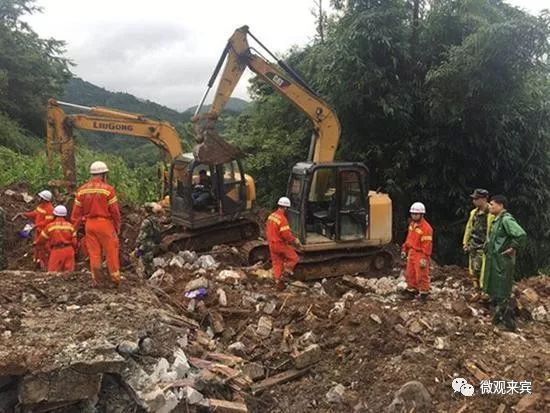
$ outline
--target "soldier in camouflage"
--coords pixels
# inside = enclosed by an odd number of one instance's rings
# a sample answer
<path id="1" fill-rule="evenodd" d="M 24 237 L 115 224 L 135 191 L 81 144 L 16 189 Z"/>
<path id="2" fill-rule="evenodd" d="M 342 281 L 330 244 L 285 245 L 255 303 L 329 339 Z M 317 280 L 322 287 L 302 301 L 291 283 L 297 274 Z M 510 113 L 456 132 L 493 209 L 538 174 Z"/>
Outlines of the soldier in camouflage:
<path id="1" fill-rule="evenodd" d="M 140 231 L 136 240 L 136 248 L 135 255 L 140 258 L 145 270 L 145 274 L 148 278 L 153 274 L 154 270 L 153 260 L 159 248 L 161 240 L 161 230 L 159 216 L 162 212 L 162 207 L 157 203 L 150 203 L 145 205 L 149 213 L 147 217 L 143 221 L 140 228 Z"/>
<path id="2" fill-rule="evenodd" d="M 5 255 L 6 239 L 6 214 L 4 210 L 0 206 L 0 270 L 3 270 L 7 268 L 7 260 Z"/>
<path id="3" fill-rule="evenodd" d="M 475 207 L 470 213 L 463 239 L 463 250 L 469 254 L 469 270 L 472 281 L 475 288 L 483 288 L 485 280 L 483 275 L 485 264 L 485 256 L 483 248 L 495 217 L 489 213 L 488 191 L 484 189 L 475 189 L 471 197 Z"/>

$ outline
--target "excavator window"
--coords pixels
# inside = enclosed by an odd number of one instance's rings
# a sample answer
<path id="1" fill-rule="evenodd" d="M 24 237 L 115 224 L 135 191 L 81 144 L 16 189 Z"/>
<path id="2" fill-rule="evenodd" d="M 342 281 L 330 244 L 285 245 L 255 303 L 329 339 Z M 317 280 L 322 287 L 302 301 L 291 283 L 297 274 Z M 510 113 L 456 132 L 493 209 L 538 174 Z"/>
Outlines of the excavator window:
<path id="1" fill-rule="evenodd" d="M 335 238 L 335 229 L 337 210 L 337 199 L 336 195 L 337 183 L 337 168 L 326 167 L 328 168 L 320 168 L 315 171 L 312 178 L 306 209 L 306 226 L 308 238 L 319 238 L 316 234 L 330 240 Z"/>

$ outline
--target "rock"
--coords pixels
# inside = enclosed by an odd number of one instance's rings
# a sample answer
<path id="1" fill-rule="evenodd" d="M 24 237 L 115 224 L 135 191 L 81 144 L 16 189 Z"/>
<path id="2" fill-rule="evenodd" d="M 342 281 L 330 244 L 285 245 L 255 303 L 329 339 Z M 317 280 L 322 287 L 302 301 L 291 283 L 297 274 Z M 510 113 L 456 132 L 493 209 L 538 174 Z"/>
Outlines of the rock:
<path id="1" fill-rule="evenodd" d="M 382 320 L 380 318 L 377 314 L 370 314 L 370 318 L 378 324 L 382 324 Z"/>
<path id="2" fill-rule="evenodd" d="M 219 267 L 219 263 L 215 261 L 215 259 L 210 255 L 202 255 L 196 260 L 196 264 L 201 268 L 205 270 L 214 270 L 218 268 Z"/>
<path id="3" fill-rule="evenodd" d="M 405 349 L 402 353 L 402 358 L 407 359 L 417 363 L 423 363 L 426 357 L 426 349 L 420 346 L 417 346 L 419 347 Z"/>
<path id="4" fill-rule="evenodd" d="M 401 324 L 397 324 L 394 326 L 394 330 L 398 332 L 400 334 L 404 336 L 406 336 L 408 333 L 407 329 Z"/>
<path id="5" fill-rule="evenodd" d="M 457 315 L 463 317 L 468 317 L 472 315 L 472 312 L 470 308 L 464 301 L 456 301 L 452 303 L 452 311 Z"/>
<path id="6" fill-rule="evenodd" d="M 439 350 L 448 350 L 450 347 L 450 342 L 448 337 L 436 337 L 434 341 L 434 348 L 438 349 Z"/>
<path id="7" fill-rule="evenodd" d="M 169 266 L 174 266 L 179 268 L 183 268 L 186 262 L 185 261 L 181 256 L 177 255 L 173 257 L 169 264 Z"/>
<path id="8" fill-rule="evenodd" d="M 154 272 L 148 280 L 147 282 L 151 285 L 156 286 L 160 286 L 164 277 L 166 273 L 164 269 L 160 268 Z"/>
<path id="9" fill-rule="evenodd" d="M 419 412 L 428 412 L 432 410 L 431 397 L 429 393 L 421 382 L 417 381 L 411 381 L 404 384 L 395 394 L 393 401 L 388 407 L 387 412 L 390 413 L 407 413 L 412 411 Z"/>
<path id="10" fill-rule="evenodd" d="M 210 318 L 211 326 L 215 335 L 223 333 L 224 329 L 225 329 L 223 316 L 218 312 L 211 312 L 210 314 Z"/>
<path id="11" fill-rule="evenodd" d="M 197 261 L 198 257 L 196 252 L 195 251 L 183 250 L 185 251 L 180 251 L 178 252 L 178 256 L 182 258 L 185 262 L 186 263 L 193 264 Z"/>
<path id="12" fill-rule="evenodd" d="M 242 276 L 239 272 L 232 270 L 223 270 L 216 276 L 216 280 L 222 282 L 232 284 L 238 284 L 243 277 Z"/>
<path id="13" fill-rule="evenodd" d="M 147 355 L 153 352 L 153 342 L 151 338 L 147 337 L 146 337 L 141 340 L 139 344 L 140 352 L 143 354 Z"/>
<path id="14" fill-rule="evenodd" d="M 222 288 L 218 288 L 216 292 L 218 297 L 218 304 L 223 307 L 227 306 L 227 296 L 225 292 Z"/>
<path id="15" fill-rule="evenodd" d="M 333 387 L 326 393 L 325 397 L 329 403 L 336 404 L 340 404 L 344 402 L 345 391 L 346 391 L 345 387 L 341 384 L 337 384 L 337 385 Z"/>
<path id="16" fill-rule="evenodd" d="M 322 355 L 320 345 L 314 344 L 309 346 L 301 352 L 295 352 L 292 356 L 294 363 L 296 368 L 301 369 L 306 367 L 319 361 Z"/>
<path id="17" fill-rule="evenodd" d="M 209 285 L 208 279 L 205 278 L 205 277 L 202 277 L 192 280 L 186 284 L 185 288 L 185 292 L 193 291 L 198 289 L 203 288 L 207 289 Z"/>
<path id="18" fill-rule="evenodd" d="M 267 279 L 269 278 L 273 278 L 273 276 L 271 270 L 266 270 L 261 268 L 257 268 L 259 269 L 256 269 L 249 274 L 251 274 L 258 277 L 259 278 Z"/>
<path id="19" fill-rule="evenodd" d="M 169 362 L 165 358 L 161 358 L 157 363 L 155 367 L 153 372 L 150 377 L 150 381 L 155 384 L 164 381 L 170 381 L 166 378 L 170 378 L 170 374 L 169 376 L 168 373 L 170 366 Z M 173 375 L 176 376 L 176 374 Z M 174 379 L 175 381 L 175 376 Z"/>
<path id="20" fill-rule="evenodd" d="M 21 195 L 24 202 L 28 204 L 28 203 L 32 202 L 34 198 L 26 192 L 21 193 Z"/>
<path id="21" fill-rule="evenodd" d="M 265 303 L 262 309 L 263 312 L 268 315 L 272 315 L 276 308 L 277 304 L 273 301 L 269 301 Z"/>
<path id="22" fill-rule="evenodd" d="M 204 396 L 199 392 L 193 388 L 189 386 L 186 386 L 184 390 L 184 396 L 188 404 L 193 405 L 199 404 L 200 403 L 204 400 Z"/>
<path id="23" fill-rule="evenodd" d="M 2 334 L 2 338 L 5 340 L 9 340 L 11 338 L 12 334 L 13 333 L 9 330 L 5 330 Z"/>
<path id="24" fill-rule="evenodd" d="M 265 370 L 264 368 L 261 364 L 257 363 L 248 363 L 243 366 L 242 371 L 245 375 L 249 377 L 252 381 L 256 381 L 264 378 L 265 374 Z"/>
<path id="25" fill-rule="evenodd" d="M 188 304 L 187 309 L 188 312 L 193 313 L 195 311 L 197 303 L 197 300 L 193 299 L 191 299 Z"/>
<path id="26" fill-rule="evenodd" d="M 178 380 L 179 379 L 185 378 L 190 369 L 190 366 L 188 362 L 185 353 L 179 348 L 174 351 L 174 361 L 172 365 L 172 370 L 176 372 Z"/>
<path id="27" fill-rule="evenodd" d="M 69 295 L 67 294 L 63 294 L 56 298 L 56 303 L 62 304 L 66 304 L 69 300 Z"/>
<path id="28" fill-rule="evenodd" d="M 345 301 L 339 301 L 334 304 L 333 308 L 329 311 L 329 319 L 335 323 L 340 321 L 344 318 L 345 314 Z"/>
<path id="29" fill-rule="evenodd" d="M 147 393 L 137 392 L 136 395 L 142 407 L 146 409 L 146 411 L 158 413 L 170 413 L 176 408 L 179 403 L 178 399 L 172 391 L 164 391 L 158 387 L 157 387 Z"/>
<path id="30" fill-rule="evenodd" d="M 531 313 L 532 318 L 536 321 L 542 322 L 546 322 L 549 321 L 549 315 L 546 309 L 543 305 L 540 306 L 535 308 Z"/>
<path id="31" fill-rule="evenodd" d="M 15 191 L 8 189 L 4 191 L 4 194 L 8 196 L 13 196 L 17 194 Z"/>
<path id="32" fill-rule="evenodd" d="M 70 306 L 66 306 L 66 310 L 69 311 L 75 311 L 80 309 L 81 307 L 78 305 L 68 305 Z"/>
<path id="33" fill-rule="evenodd" d="M 124 340 L 118 345 L 116 349 L 120 354 L 125 355 L 130 355 L 135 354 L 139 351 L 139 347 L 138 343 L 128 340 Z"/>
<path id="34" fill-rule="evenodd" d="M 256 332 L 259 336 L 263 338 L 267 338 L 271 334 L 272 326 L 272 321 L 270 317 L 266 316 L 262 316 L 259 320 Z"/>
<path id="35" fill-rule="evenodd" d="M 167 261 L 165 258 L 161 257 L 156 257 L 153 259 L 153 263 L 154 267 L 159 267 L 163 268 L 167 266 Z"/>
<path id="36" fill-rule="evenodd" d="M 533 394 L 528 394 L 522 397 L 518 403 L 516 404 L 514 408 L 517 413 L 526 412 L 528 411 L 535 406 L 541 397 L 541 395 L 537 393 L 531 393 Z"/>
<path id="37" fill-rule="evenodd" d="M 247 353 L 247 349 L 243 343 L 239 341 L 240 342 L 235 342 L 228 346 L 228 351 L 234 355 L 241 357 L 245 357 Z"/>
<path id="38" fill-rule="evenodd" d="M 298 340 L 298 344 L 302 347 L 306 347 L 310 345 L 318 343 L 317 342 L 317 338 L 315 334 L 311 331 L 309 331 L 300 336 Z"/>
<path id="39" fill-rule="evenodd" d="M 420 322 L 416 320 L 412 320 L 408 327 L 410 332 L 411 331 L 414 334 L 418 334 L 423 331 L 424 327 L 423 326 Z"/>

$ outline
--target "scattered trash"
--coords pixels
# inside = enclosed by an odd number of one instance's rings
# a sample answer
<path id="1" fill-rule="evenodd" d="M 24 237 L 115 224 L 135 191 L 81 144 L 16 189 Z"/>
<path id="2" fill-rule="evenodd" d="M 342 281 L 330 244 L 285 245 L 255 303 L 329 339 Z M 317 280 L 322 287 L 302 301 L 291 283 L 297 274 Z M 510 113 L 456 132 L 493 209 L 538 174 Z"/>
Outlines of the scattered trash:
<path id="1" fill-rule="evenodd" d="M 202 287 L 195 290 L 189 291 L 185 293 L 185 297 L 193 299 L 200 299 L 204 298 L 207 294 L 207 289 Z"/>

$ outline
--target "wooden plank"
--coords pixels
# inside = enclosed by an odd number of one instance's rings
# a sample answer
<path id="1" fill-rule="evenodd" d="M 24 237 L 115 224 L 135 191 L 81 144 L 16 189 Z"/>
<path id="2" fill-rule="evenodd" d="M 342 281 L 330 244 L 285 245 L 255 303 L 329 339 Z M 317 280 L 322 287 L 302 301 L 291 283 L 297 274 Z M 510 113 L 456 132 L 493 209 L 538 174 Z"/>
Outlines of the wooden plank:
<path id="1" fill-rule="evenodd" d="M 225 400 L 211 399 L 206 399 L 209 406 L 213 410 L 217 412 L 226 413 L 247 413 L 248 411 L 246 404 L 242 403 L 234 402 L 230 402 Z"/>
<path id="2" fill-rule="evenodd" d="M 250 309 L 232 307 L 221 307 L 216 310 L 221 313 L 236 314 L 249 314 L 254 310 Z"/>
<path id="3" fill-rule="evenodd" d="M 282 384 L 287 382 L 298 378 L 304 375 L 309 372 L 310 368 L 306 368 L 300 370 L 296 369 L 292 369 L 263 380 L 251 386 L 251 394 L 255 395 L 263 391 L 279 384 Z"/>
<path id="4" fill-rule="evenodd" d="M 207 355 L 208 358 L 225 364 L 229 366 L 233 366 L 237 364 L 239 364 L 245 361 L 243 358 L 236 356 L 220 353 L 209 352 Z"/>
<path id="5" fill-rule="evenodd" d="M 480 382 L 485 380 L 489 380 L 489 375 L 484 372 L 476 365 L 475 361 L 470 360 L 466 360 L 464 363 L 465 368 Z"/>

